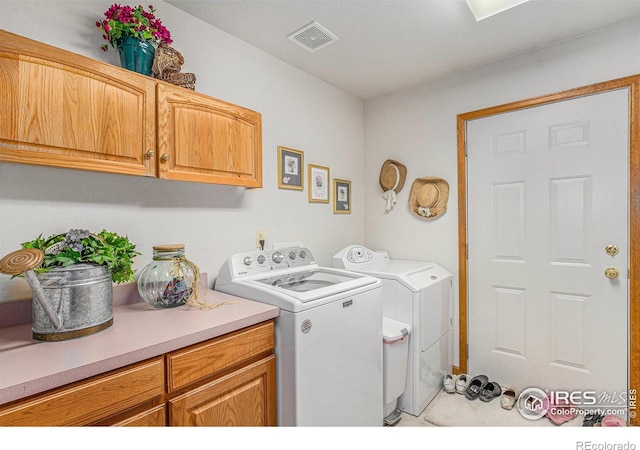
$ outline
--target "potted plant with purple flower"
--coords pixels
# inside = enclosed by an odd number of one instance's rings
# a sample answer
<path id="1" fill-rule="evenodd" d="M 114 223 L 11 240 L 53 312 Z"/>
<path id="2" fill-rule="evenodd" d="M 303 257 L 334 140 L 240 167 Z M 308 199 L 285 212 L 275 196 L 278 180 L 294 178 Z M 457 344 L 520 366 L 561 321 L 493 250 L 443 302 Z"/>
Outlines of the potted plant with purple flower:
<path id="1" fill-rule="evenodd" d="M 146 10 L 141 4 L 136 7 L 113 4 L 104 14 L 104 19 L 96 22 L 96 27 L 103 31 L 103 38 L 110 43 L 100 46 L 106 52 L 109 45 L 118 50 L 122 67 L 150 76 L 156 47 L 160 44 L 172 44 L 172 39 L 169 31 L 155 15 L 155 10 L 151 4 Z"/>

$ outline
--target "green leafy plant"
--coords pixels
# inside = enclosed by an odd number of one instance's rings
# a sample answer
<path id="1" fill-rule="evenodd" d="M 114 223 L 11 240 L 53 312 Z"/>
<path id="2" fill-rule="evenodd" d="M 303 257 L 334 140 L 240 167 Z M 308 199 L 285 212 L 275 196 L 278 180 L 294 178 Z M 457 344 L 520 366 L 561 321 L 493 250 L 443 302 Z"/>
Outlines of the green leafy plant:
<path id="1" fill-rule="evenodd" d="M 125 237 L 103 230 L 99 233 L 93 234 L 86 230 L 73 229 L 65 234 L 52 235 L 45 239 L 40 234 L 36 239 L 21 244 L 22 248 L 36 248 L 41 250 L 46 254 L 40 268 L 34 269 L 38 272 L 46 272 L 57 266 L 63 267 L 81 263 L 88 263 L 107 266 L 111 272 L 113 282 L 118 283 L 134 281 L 134 272 L 132 268 L 134 257 L 140 254 L 126 236 Z"/>

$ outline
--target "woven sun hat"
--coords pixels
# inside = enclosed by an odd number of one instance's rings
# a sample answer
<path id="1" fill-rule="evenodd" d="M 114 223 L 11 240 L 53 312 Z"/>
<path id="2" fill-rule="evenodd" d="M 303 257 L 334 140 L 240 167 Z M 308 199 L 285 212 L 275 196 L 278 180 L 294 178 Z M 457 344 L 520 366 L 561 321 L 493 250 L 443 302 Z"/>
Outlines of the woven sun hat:
<path id="1" fill-rule="evenodd" d="M 449 185 L 444 179 L 433 177 L 425 177 L 415 179 L 411 187 L 408 205 L 413 214 L 422 218 L 433 218 L 442 214 L 446 211 L 449 194 Z"/>
<path id="2" fill-rule="evenodd" d="M 385 191 L 392 190 L 398 193 L 402 190 L 405 182 L 407 171 L 407 167 L 397 161 L 389 159 L 384 162 L 381 168 L 379 180 L 381 188 Z"/>

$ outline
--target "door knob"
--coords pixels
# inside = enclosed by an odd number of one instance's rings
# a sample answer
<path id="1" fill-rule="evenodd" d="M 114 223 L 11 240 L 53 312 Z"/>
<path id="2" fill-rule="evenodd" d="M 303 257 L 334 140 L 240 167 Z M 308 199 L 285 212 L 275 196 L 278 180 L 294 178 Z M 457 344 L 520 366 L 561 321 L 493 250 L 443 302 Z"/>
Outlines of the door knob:
<path id="1" fill-rule="evenodd" d="M 169 158 L 170 158 L 168 153 L 164 153 L 161 157 L 162 161 L 166 161 L 165 162 L 169 160 Z"/>
<path id="2" fill-rule="evenodd" d="M 610 256 L 614 256 L 618 254 L 619 252 L 619 247 L 615 245 L 611 244 L 612 245 L 607 245 L 605 248 L 605 253 Z"/>
<path id="3" fill-rule="evenodd" d="M 604 272 L 606 277 L 610 279 L 616 279 L 619 277 L 620 273 L 618 269 L 613 267 L 608 267 L 610 268 L 606 268 Z"/>
<path id="4" fill-rule="evenodd" d="M 155 156 L 155 154 L 154 150 L 150 149 L 148 151 L 147 149 L 146 156 L 149 158 L 151 158 Z"/>

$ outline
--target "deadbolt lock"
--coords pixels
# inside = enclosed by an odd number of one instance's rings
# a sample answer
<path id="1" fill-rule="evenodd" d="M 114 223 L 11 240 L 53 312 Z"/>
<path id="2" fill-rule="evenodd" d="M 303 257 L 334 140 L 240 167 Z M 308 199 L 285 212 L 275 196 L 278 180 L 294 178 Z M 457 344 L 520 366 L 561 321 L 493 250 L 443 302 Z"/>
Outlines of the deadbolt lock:
<path id="1" fill-rule="evenodd" d="M 604 272 L 606 277 L 610 279 L 616 279 L 619 277 L 620 273 L 618 269 L 613 267 L 608 267 L 610 268 L 606 268 Z"/>
<path id="2" fill-rule="evenodd" d="M 615 245 L 611 244 L 612 245 L 607 245 L 605 248 L 605 253 L 610 256 L 614 256 L 618 254 L 619 252 L 619 247 Z"/>

